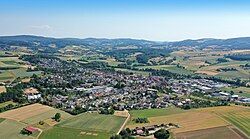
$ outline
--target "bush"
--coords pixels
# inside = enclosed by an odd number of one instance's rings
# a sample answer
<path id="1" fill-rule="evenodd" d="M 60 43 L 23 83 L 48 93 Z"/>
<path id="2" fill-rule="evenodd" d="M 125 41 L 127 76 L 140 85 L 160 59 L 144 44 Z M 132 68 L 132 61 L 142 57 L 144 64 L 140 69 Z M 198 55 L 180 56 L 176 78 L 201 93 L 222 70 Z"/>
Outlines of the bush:
<path id="1" fill-rule="evenodd" d="M 39 121 L 40 126 L 41 125 L 44 125 L 44 121 Z"/>
<path id="2" fill-rule="evenodd" d="M 154 137 L 157 139 L 168 139 L 170 135 L 169 131 L 164 129 L 161 129 L 159 130 L 154 133 Z"/>

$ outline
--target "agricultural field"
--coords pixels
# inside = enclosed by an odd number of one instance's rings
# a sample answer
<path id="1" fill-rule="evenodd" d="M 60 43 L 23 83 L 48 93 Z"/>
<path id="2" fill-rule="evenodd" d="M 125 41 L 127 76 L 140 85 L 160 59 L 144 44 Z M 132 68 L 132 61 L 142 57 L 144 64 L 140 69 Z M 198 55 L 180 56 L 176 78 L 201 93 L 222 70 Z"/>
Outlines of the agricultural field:
<path id="1" fill-rule="evenodd" d="M 218 127 L 206 129 L 199 130 L 195 131 L 191 131 L 187 132 L 177 133 L 175 136 L 176 139 L 184 139 L 182 138 L 189 139 L 212 139 L 210 138 L 219 139 L 228 139 L 226 138 L 235 139 L 243 139 L 245 138 L 241 136 L 233 131 L 235 129 L 231 129 L 234 127 L 226 126 L 221 126 L 223 127 Z"/>
<path id="2" fill-rule="evenodd" d="M 37 71 L 29 72 L 26 71 L 28 67 L 25 62 L 19 59 L 17 58 L 19 57 L 0 57 L 0 68 L 6 68 L 8 69 L 4 69 L 0 70 L 0 82 L 7 82 L 12 81 L 18 77 L 24 78 L 25 77 L 29 77 L 33 75 L 34 74 L 41 74 L 41 71 Z"/>
<path id="3" fill-rule="evenodd" d="M 225 87 L 227 88 L 223 88 L 222 90 L 228 92 L 232 91 L 237 95 L 245 97 L 250 97 L 250 88 L 248 87 Z M 242 93 L 239 92 L 242 91 Z"/>
<path id="4" fill-rule="evenodd" d="M 71 115 L 63 111 L 56 109 L 55 109 L 51 107 L 39 104 L 34 104 L 30 105 L 15 109 L 11 110 L 1 113 L 0 112 L 0 117 L 3 118 L 15 120 L 24 123 L 29 124 L 33 124 L 38 123 L 38 122 L 43 120 L 50 119 L 56 114 L 54 113 L 60 112 L 62 116 L 62 120 L 66 119 L 70 117 L 71 117 Z"/>
<path id="5" fill-rule="evenodd" d="M 185 67 L 187 71 L 191 71 L 200 75 L 213 76 L 219 77 L 223 79 L 227 79 L 231 80 L 237 78 L 241 79 L 242 80 L 249 80 L 250 76 L 250 71 L 242 68 L 240 65 L 250 64 L 250 62 L 248 61 L 238 61 L 227 58 L 225 58 L 229 61 L 225 62 L 217 62 L 218 58 L 223 58 L 225 54 L 245 53 L 249 52 L 249 50 L 243 51 L 234 51 L 236 50 L 230 51 L 221 51 L 201 50 L 181 50 L 183 51 L 179 51 L 173 52 L 171 53 L 171 57 L 176 57 L 176 61 L 172 62 L 175 64 L 180 64 L 180 65 Z M 221 68 L 234 68 L 238 71 L 219 71 L 217 70 Z"/>
<path id="6" fill-rule="evenodd" d="M 192 71 L 180 68 L 175 65 L 158 65 L 156 66 L 137 66 L 137 68 L 142 69 L 148 69 L 146 68 L 150 69 L 165 70 L 175 73 L 180 74 L 190 75 L 194 74 Z"/>
<path id="7" fill-rule="evenodd" d="M 20 134 L 21 129 L 30 125 L 31 125 L 38 128 L 42 130 L 47 130 L 51 128 L 58 123 L 51 119 L 57 112 L 61 114 L 61 120 L 62 122 L 67 119 L 73 116 L 63 111 L 47 106 L 39 104 L 33 104 L 31 105 L 23 106 L 23 107 L 11 110 L 1 113 L 0 114 L 0 118 L 2 122 L 0 122 L 0 130 L 4 132 L 0 132 L 0 136 L 5 138 L 12 139 L 20 138 L 21 139 L 35 139 L 40 134 L 33 134 L 29 136 L 23 135 Z M 43 125 L 37 124 L 41 121 L 45 121 Z M 7 105 L 6 101 L 5 103 L 0 105 Z M 11 100 L 8 104 L 12 104 Z M 2 119 L 6 119 L 3 122 Z"/>
<path id="8" fill-rule="evenodd" d="M 27 126 L 26 124 L 18 122 L 13 120 L 7 119 L 3 120 L 5 121 L 0 122 L 0 137 L 4 139 L 35 139 L 35 137 L 31 136 L 29 136 L 21 135 L 20 132 L 23 128 Z"/>
<path id="9" fill-rule="evenodd" d="M 10 104 L 15 105 L 16 105 L 16 103 L 12 101 L 8 101 L 6 102 L 0 103 L 0 108 L 4 107 Z"/>
<path id="10" fill-rule="evenodd" d="M 108 139 L 110 136 L 110 134 L 102 132 L 84 131 L 82 131 L 82 129 L 71 128 L 55 126 L 55 127 L 44 132 L 43 132 L 39 138 L 40 139 L 86 139 Z"/>
<path id="11" fill-rule="evenodd" d="M 164 116 L 168 115 L 182 113 L 187 111 L 178 108 L 172 107 L 164 109 L 153 109 L 137 110 L 132 110 L 128 112 L 130 113 L 132 118 L 142 117 L 147 118 L 160 116 Z"/>
<path id="12" fill-rule="evenodd" d="M 227 134 L 233 134 L 233 132 L 238 132 L 233 136 L 237 138 L 238 135 L 242 136 L 242 138 L 250 136 L 249 132 L 250 126 L 250 109 L 244 107 L 238 106 L 223 106 L 219 107 L 215 107 L 198 109 L 188 110 L 184 112 L 162 115 L 156 116 L 158 115 L 154 115 L 148 118 L 149 123 L 143 124 L 137 124 L 130 122 L 126 127 L 132 128 L 145 126 L 166 123 L 164 124 L 173 123 L 178 124 L 181 128 L 170 129 L 177 138 L 183 138 L 183 135 L 188 138 L 208 138 L 211 136 L 204 136 L 202 133 L 207 133 L 207 135 L 211 133 L 219 135 L 217 137 L 223 136 L 224 133 L 222 131 L 224 130 L 232 132 Z M 219 130 L 215 128 L 219 127 L 224 127 Z M 235 127 L 232 129 L 227 127 L 231 127 Z M 218 133 L 216 132 L 213 132 L 218 130 Z M 209 131 L 205 130 L 209 129 Z"/>
<path id="13" fill-rule="evenodd" d="M 103 115 L 95 113 L 83 113 L 85 114 L 81 114 L 74 117 L 59 124 L 59 126 L 63 127 L 74 128 L 90 131 L 98 131 L 112 133 L 116 133 L 124 122 L 126 118 L 124 117 L 120 117 L 112 115 Z"/>
<path id="14" fill-rule="evenodd" d="M 124 122 L 126 118 L 124 117 L 120 117 L 113 115 L 103 115 L 96 113 L 85 113 L 73 117 L 60 123 L 56 125 L 52 128 L 43 132 L 43 133 L 40 137 L 40 139 L 64 139 L 73 138 L 73 137 L 77 139 L 83 138 L 94 139 L 105 139 L 109 138 L 112 134 L 116 134 Z"/>
<path id="15" fill-rule="evenodd" d="M 115 68 L 116 71 L 128 72 L 132 72 L 131 73 L 145 76 L 148 76 L 150 74 L 148 72 L 140 71 L 127 69 L 121 68 Z"/>

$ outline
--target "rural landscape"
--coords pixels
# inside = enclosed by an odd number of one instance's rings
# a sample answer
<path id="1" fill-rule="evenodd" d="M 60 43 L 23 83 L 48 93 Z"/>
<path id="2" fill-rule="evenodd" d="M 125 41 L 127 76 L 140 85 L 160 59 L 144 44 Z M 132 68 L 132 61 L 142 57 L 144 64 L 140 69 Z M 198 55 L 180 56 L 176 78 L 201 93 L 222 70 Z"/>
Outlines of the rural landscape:
<path id="1" fill-rule="evenodd" d="M 67 40 L 61 40 L 32 36 L 10 36 L 8 37 L 0 37 L 1 46 L 1 101 L 0 105 L 1 131 L 0 136 L 4 138 L 15 139 L 15 138 L 28 139 L 85 138 L 153 138 L 157 130 L 166 129 L 168 138 L 180 139 L 185 138 L 222 138 L 245 139 L 250 137 L 250 90 L 249 86 L 250 80 L 249 58 L 250 50 L 244 47 L 240 48 L 214 47 L 209 46 L 198 48 L 192 46 L 174 47 L 175 43 L 162 43 L 155 48 L 156 43 L 152 42 L 144 48 L 145 41 L 127 40 L 101 40 L 94 46 L 88 46 L 87 41 L 83 39 L 79 42 L 70 40 L 72 44 L 67 44 Z M 22 42 L 29 42 L 26 47 L 12 47 L 13 43 L 17 46 Z M 32 46 L 38 44 L 52 43 L 47 46 Z M 112 43 L 119 41 L 124 45 L 118 46 Z M 98 47 L 103 43 L 108 46 Z M 58 47 L 49 48 L 51 44 Z M 236 38 L 240 42 L 244 38 Z M 52 52 L 45 51 L 52 48 Z M 58 120 L 56 115 L 60 115 Z"/>
<path id="2" fill-rule="evenodd" d="M 211 0 L 191 0 L 185 1 L 179 0 L 156 0 L 152 1 L 138 0 L 104 0 L 74 0 L 68 1 L 52 0 L 0 0 L 0 139 L 250 139 L 250 15 L 250 1 L 244 0 L 229 0 L 225 1 Z"/>

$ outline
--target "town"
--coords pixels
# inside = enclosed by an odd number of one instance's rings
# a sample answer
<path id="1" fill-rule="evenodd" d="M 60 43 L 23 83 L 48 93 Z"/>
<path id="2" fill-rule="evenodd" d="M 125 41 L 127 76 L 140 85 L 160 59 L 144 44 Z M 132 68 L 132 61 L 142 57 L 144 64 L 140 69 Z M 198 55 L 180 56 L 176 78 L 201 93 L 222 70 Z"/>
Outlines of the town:
<path id="1" fill-rule="evenodd" d="M 45 71 L 41 77 L 36 76 L 27 84 L 24 93 L 29 102 L 37 102 L 57 108 L 61 109 L 72 114 L 77 114 L 88 111 L 97 111 L 104 114 L 112 114 L 114 110 L 124 110 L 160 108 L 165 108 L 173 105 L 185 109 L 228 105 L 230 102 L 242 104 L 249 104 L 249 98 L 247 98 L 221 91 L 221 88 L 230 86 L 230 84 L 218 82 L 206 79 L 169 79 L 159 76 L 145 76 L 114 71 L 110 69 L 101 70 L 97 68 L 91 68 L 76 61 L 64 61 L 54 57 L 40 56 L 24 56 L 23 59 L 27 61 L 37 69 Z"/>

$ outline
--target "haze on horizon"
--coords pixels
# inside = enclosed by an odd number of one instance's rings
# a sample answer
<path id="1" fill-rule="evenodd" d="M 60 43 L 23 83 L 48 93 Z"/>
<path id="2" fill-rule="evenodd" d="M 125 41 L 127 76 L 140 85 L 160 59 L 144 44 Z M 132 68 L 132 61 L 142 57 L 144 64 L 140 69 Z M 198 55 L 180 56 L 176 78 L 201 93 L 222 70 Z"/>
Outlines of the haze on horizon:
<path id="1" fill-rule="evenodd" d="M 139 0 L 108 0 L 104 1 L 98 0 L 72 0 L 68 1 L 52 0 L 39 0 L 41 1 L 27 0 L 23 1 L 17 0 L 2 0 L 0 3 L 0 36 L 11 35 L 30 34 L 34 35 L 56 37 L 67 37 L 86 38 L 90 37 L 105 38 L 132 38 L 162 41 L 171 41 L 188 39 L 209 38 L 229 38 L 250 36 L 250 1 L 246 0 L 186 0 L 155 0 L 151 1 Z"/>

